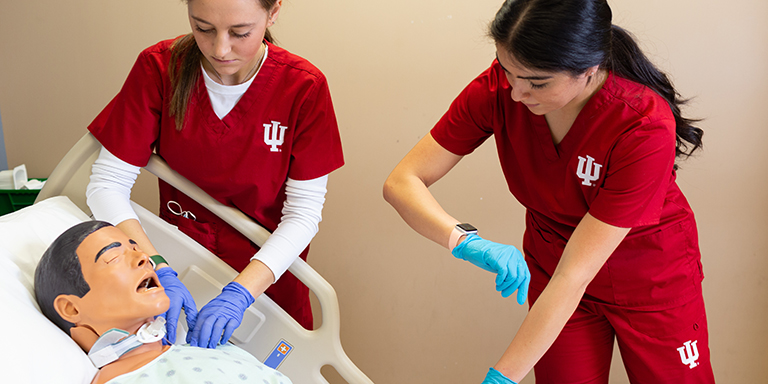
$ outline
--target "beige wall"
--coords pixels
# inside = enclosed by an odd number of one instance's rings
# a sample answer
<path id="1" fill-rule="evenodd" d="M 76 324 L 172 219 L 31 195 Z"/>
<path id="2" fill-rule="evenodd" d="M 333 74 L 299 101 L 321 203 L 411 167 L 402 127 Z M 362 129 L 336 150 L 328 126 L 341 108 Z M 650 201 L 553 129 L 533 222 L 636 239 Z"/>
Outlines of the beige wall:
<path id="1" fill-rule="evenodd" d="M 342 340 L 349 355 L 376 383 L 479 383 L 488 367 L 495 363 L 525 315 L 525 309 L 495 293 L 490 275 L 449 255 L 443 248 L 417 236 L 381 198 L 381 185 L 391 169 L 443 113 L 455 95 L 493 59 L 494 51 L 483 30 L 501 1 L 422 0 L 377 2 L 355 0 L 287 1 L 274 31 L 282 46 L 314 62 L 328 76 L 342 134 L 347 165 L 332 175 L 320 233 L 314 242 L 310 263 L 337 288 L 342 312 Z M 768 293 L 768 183 L 767 118 L 768 80 L 768 3 L 762 0 L 698 0 L 612 0 L 616 23 L 633 30 L 656 62 L 671 73 L 683 96 L 696 96 L 687 111 L 692 116 L 705 118 L 705 152 L 684 163 L 678 180 L 698 216 L 706 278 L 703 286 L 708 307 L 713 364 L 719 383 L 756 383 L 768 379 Z M 184 5 L 176 0 L 3 1 L 0 7 L 0 103 L 10 166 L 26 163 L 31 176 L 46 177 L 73 143 L 84 134 L 86 125 L 118 90 L 139 51 L 154 42 L 188 32 Z M 464 160 L 432 190 L 450 213 L 479 227 L 486 238 L 520 246 L 523 228 L 523 211 L 506 190 L 491 142 Z M 154 208 L 157 204 L 151 178 L 135 191 L 135 199 Z M 613 383 L 628 382 L 618 360 Z M 534 383 L 532 373 L 522 383 Z"/>

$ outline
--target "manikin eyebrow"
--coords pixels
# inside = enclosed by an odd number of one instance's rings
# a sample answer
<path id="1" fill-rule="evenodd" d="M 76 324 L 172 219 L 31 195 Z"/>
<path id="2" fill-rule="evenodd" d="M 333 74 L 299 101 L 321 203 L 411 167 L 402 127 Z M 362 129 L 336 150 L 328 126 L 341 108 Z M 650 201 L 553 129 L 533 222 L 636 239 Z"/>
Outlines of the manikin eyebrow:
<path id="1" fill-rule="evenodd" d="M 104 247 L 96 254 L 94 262 L 98 262 L 99 257 L 106 252 L 111 249 L 119 247 L 123 245 L 119 242 L 114 242 Z"/>
<path id="2" fill-rule="evenodd" d="M 101 255 L 108 251 L 108 250 L 122 246 L 123 245 L 119 242 L 114 242 L 104 247 L 96 254 L 94 262 L 97 262 Z M 134 245 L 138 244 L 133 240 L 129 238 L 129 243 Z"/>
<path id="3" fill-rule="evenodd" d="M 230 26 L 229 28 L 237 28 L 250 27 L 256 24 L 254 23 L 240 23 L 242 24 L 238 24 Z M 213 26 L 213 24 L 203 19 L 193 16 L 190 17 L 197 21 L 203 23 Z"/>
<path id="4" fill-rule="evenodd" d="M 517 78 L 527 80 L 547 80 L 552 78 L 554 76 L 517 76 Z M 497 53 L 496 58 L 496 59 L 499 64 L 505 72 L 510 73 L 501 63 L 499 59 Z"/>

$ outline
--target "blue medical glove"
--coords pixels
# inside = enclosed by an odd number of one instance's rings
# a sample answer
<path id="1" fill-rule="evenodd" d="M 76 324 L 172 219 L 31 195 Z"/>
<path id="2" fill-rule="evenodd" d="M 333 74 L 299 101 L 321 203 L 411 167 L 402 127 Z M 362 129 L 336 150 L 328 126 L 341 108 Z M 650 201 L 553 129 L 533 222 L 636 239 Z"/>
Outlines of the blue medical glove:
<path id="1" fill-rule="evenodd" d="M 234 331 L 241 323 L 245 311 L 255 300 L 249 291 L 237 282 L 232 282 L 223 288 L 222 293 L 205 305 L 200 312 L 193 331 L 187 334 L 187 341 L 190 345 L 215 349 L 218 343 L 225 344 L 229 339 Z"/>
<path id="2" fill-rule="evenodd" d="M 530 273 L 522 253 L 513 246 L 488 241 L 475 234 L 469 234 L 463 241 L 452 250 L 452 254 L 456 257 L 470 262 L 486 270 L 497 274 L 496 281 L 496 288 L 505 298 L 510 296 L 514 291 L 518 290 L 517 301 L 520 305 L 524 304 L 527 296 L 530 279 Z"/>
<path id="3" fill-rule="evenodd" d="M 162 343 L 166 345 L 175 343 L 175 341 L 178 321 L 182 308 L 185 312 L 188 329 L 193 329 L 198 313 L 194 300 L 189 291 L 178 278 L 176 272 L 170 267 L 164 267 L 157 270 L 156 273 L 161 284 L 170 300 L 170 305 L 168 311 L 160 316 L 165 317 L 167 334 Z"/>
<path id="4" fill-rule="evenodd" d="M 482 384 L 518 384 L 511 380 L 506 377 L 501 373 L 494 368 L 490 368 Z"/>

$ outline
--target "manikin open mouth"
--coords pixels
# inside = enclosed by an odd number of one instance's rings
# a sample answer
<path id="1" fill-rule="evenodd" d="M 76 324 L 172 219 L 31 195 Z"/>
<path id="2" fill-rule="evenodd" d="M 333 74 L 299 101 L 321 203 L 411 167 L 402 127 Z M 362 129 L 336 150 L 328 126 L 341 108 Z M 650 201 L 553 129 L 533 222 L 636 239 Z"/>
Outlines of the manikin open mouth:
<path id="1" fill-rule="evenodd" d="M 151 276 L 141 281 L 141 282 L 137 288 L 137 292 L 141 293 L 153 289 L 160 287 L 156 280 L 156 276 Z"/>

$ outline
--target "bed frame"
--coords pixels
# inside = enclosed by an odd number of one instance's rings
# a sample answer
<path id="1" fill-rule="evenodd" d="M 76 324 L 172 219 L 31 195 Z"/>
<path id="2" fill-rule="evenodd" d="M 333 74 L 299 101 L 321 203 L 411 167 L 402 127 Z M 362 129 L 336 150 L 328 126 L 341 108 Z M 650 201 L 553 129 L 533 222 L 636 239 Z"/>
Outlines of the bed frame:
<path id="1" fill-rule="evenodd" d="M 301 326 L 267 296 L 261 294 L 246 312 L 241 326 L 234 332 L 231 340 L 260 360 L 284 373 L 295 383 L 328 383 L 321 373 L 322 366 L 330 365 L 349 383 L 364 384 L 373 382 L 346 356 L 340 341 L 340 317 L 337 296 L 331 285 L 304 261 L 298 258 L 288 269 L 315 294 L 321 306 L 322 325 L 316 330 L 307 330 Z M 203 247 L 174 227 L 139 205 L 131 202 L 153 245 L 169 262 L 179 274 L 181 280 L 191 292 L 199 308 L 219 294 L 222 288 L 236 276 L 237 272 Z M 36 202 L 55 196 L 64 195 L 87 214 L 91 214 L 85 200 L 85 189 L 88 183 L 92 165 L 102 146 L 89 132 L 77 142 L 56 167 L 38 196 Z M 192 198 L 238 230 L 257 245 L 262 245 L 270 233 L 239 210 L 221 204 L 173 170 L 158 155 L 153 155 L 145 169 Z M 184 340 L 186 322 L 180 319 L 178 340 Z"/>

